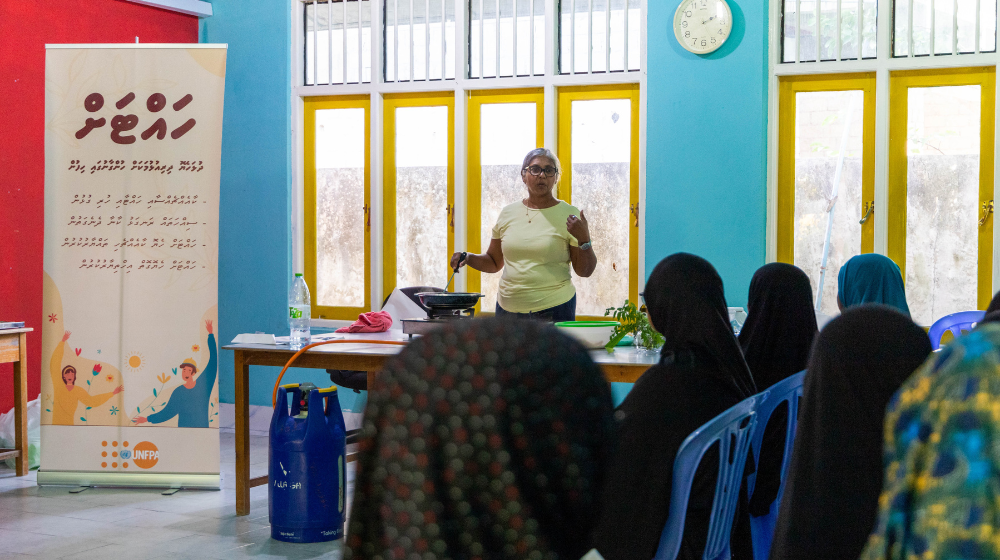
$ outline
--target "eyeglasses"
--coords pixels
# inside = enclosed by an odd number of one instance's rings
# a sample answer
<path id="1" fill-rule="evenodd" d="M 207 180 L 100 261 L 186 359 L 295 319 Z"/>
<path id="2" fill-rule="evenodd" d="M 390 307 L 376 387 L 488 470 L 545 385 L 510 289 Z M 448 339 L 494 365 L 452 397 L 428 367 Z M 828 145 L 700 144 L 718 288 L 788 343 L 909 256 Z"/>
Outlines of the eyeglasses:
<path id="1" fill-rule="evenodd" d="M 543 174 L 547 177 L 551 177 L 555 175 L 558 171 L 555 167 L 549 166 L 543 168 L 539 166 L 535 165 L 531 165 L 522 169 L 528 171 L 532 175 L 537 177 Z"/>

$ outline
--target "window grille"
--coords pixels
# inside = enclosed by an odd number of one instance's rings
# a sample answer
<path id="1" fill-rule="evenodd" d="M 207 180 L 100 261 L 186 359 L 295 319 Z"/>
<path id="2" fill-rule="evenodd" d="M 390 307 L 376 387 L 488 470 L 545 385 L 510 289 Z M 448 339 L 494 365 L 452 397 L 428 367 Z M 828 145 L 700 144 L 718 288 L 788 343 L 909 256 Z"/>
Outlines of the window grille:
<path id="1" fill-rule="evenodd" d="M 404 82 L 455 79 L 455 0 L 384 0 L 384 78 L 386 82 Z"/>
<path id="2" fill-rule="evenodd" d="M 785 0 L 783 8 L 782 43 L 782 62 L 805 62 L 871 59 L 876 57 L 876 27 L 878 7 L 877 0 Z"/>
<path id="3" fill-rule="evenodd" d="M 610 72 L 638 71 L 640 58 L 640 0 L 559 0 L 559 72 L 563 74 L 582 73 L 586 74 Z"/>
<path id="4" fill-rule="evenodd" d="M 371 0 L 305 0 L 304 21 L 304 81 L 305 85 L 322 85 L 360 83 L 371 83 Z"/>
<path id="5" fill-rule="evenodd" d="M 894 27 L 893 54 L 897 57 L 930 56 L 965 54 L 996 51 L 996 2 L 987 0 L 897 0 L 894 5 Z"/>
<path id="6" fill-rule="evenodd" d="M 468 36 L 469 40 L 469 78 L 485 78 L 538 75 L 544 75 L 545 0 L 469 0 Z"/>

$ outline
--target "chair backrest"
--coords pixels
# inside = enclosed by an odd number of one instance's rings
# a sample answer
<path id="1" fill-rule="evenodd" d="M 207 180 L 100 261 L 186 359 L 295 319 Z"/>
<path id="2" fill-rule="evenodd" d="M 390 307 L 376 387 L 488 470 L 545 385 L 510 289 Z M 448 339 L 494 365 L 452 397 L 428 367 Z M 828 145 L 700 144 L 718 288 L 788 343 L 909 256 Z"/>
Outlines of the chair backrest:
<path id="1" fill-rule="evenodd" d="M 764 434 L 769 420 L 777 407 L 787 401 L 788 411 L 784 450 L 780 473 L 781 483 L 776 497 L 771 505 L 769 514 L 751 519 L 751 528 L 755 560 L 766 560 L 769 556 L 778 511 L 789 470 L 797 425 L 799 400 L 802 395 L 806 370 L 785 378 L 758 395 L 760 399 L 757 408 L 757 422 L 751 445 L 756 465 L 760 465 L 760 457 Z M 755 474 L 748 485 L 748 493 L 752 498 L 757 474 Z"/>
<path id="2" fill-rule="evenodd" d="M 942 336 L 946 331 L 950 331 L 955 338 L 961 336 L 963 330 L 966 331 L 972 330 L 973 326 L 984 318 L 985 311 L 969 311 L 959 312 L 947 315 L 937 320 L 930 328 L 928 332 L 933 350 L 939 349 Z"/>
<path id="3" fill-rule="evenodd" d="M 759 397 L 755 395 L 730 408 L 689 435 L 681 445 L 675 458 L 668 520 L 663 530 L 654 560 L 675 560 L 681 547 L 687 508 L 694 476 L 703 456 L 715 443 L 719 442 L 719 464 L 715 495 L 712 508 L 703 560 L 728 560 L 730 556 L 730 536 L 735 512 L 743 479 L 745 463 L 756 422 L 755 410 Z"/>

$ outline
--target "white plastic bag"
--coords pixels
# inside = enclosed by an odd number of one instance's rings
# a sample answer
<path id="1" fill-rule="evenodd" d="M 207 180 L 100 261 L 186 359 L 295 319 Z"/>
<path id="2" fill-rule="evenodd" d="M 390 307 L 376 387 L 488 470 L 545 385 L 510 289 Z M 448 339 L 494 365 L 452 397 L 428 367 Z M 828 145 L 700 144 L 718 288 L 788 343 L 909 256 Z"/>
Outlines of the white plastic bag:
<path id="1" fill-rule="evenodd" d="M 29 469 L 38 469 L 40 462 L 40 397 L 28 402 L 27 409 L 28 441 L 29 447 Z M 15 448 L 15 432 L 14 409 L 0 415 L 0 448 Z M 14 458 L 8 458 L 5 463 L 12 469 L 16 467 Z"/>

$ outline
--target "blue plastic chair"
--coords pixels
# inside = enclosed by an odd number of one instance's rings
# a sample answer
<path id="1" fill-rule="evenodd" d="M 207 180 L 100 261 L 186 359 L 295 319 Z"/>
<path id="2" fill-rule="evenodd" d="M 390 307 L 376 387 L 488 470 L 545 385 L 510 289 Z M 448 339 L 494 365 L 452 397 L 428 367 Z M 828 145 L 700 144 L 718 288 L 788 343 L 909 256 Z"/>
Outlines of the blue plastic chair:
<path id="1" fill-rule="evenodd" d="M 943 335 L 946 331 L 950 331 L 953 335 L 956 338 L 962 335 L 962 331 L 970 331 L 976 323 L 981 322 L 985 315 L 985 311 L 980 311 L 969 311 L 959 312 L 947 315 L 937 320 L 930 328 L 928 334 L 932 345 L 932 349 L 936 350 L 940 348 L 940 342 Z"/>
<path id="2" fill-rule="evenodd" d="M 776 408 L 783 402 L 788 402 L 788 418 L 783 459 L 780 472 L 781 482 L 777 496 L 766 515 L 759 517 L 751 517 L 751 526 L 754 560 L 768 560 L 775 529 L 778 511 L 789 470 L 797 425 L 799 399 L 803 392 L 803 385 L 806 372 L 802 371 L 783 380 L 758 395 L 760 399 L 757 409 L 757 427 L 754 432 L 751 446 L 756 464 L 760 465 L 760 453 L 767 424 Z M 750 478 L 748 485 L 749 495 L 752 497 L 756 479 L 756 474 Z"/>
<path id="3" fill-rule="evenodd" d="M 654 560 L 675 560 L 681 547 L 688 501 L 695 473 L 703 456 L 715 442 L 719 442 L 719 468 L 706 545 L 703 560 L 728 560 L 730 556 L 730 537 L 733 520 L 743 479 L 745 463 L 756 422 L 756 408 L 759 396 L 755 395 L 730 408 L 689 435 L 681 445 L 675 458 L 668 520 L 663 530 Z"/>

